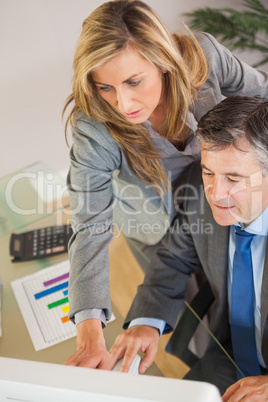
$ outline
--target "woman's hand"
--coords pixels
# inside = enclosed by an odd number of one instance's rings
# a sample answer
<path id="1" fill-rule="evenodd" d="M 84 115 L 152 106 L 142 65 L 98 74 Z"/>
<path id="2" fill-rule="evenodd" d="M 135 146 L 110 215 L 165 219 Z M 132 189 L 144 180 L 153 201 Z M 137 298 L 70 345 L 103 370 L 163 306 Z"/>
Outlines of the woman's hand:
<path id="1" fill-rule="evenodd" d="M 96 319 L 91 319 L 82 322 L 77 325 L 77 350 L 69 357 L 65 363 L 67 365 L 84 367 L 102 369 L 107 370 L 111 370 L 113 366 L 110 357 L 110 355 L 106 348 L 105 341 L 103 334 L 102 325 L 101 321 Z"/>
<path id="2" fill-rule="evenodd" d="M 242 379 L 238 381 L 227 389 L 222 398 L 223 402 L 236 402 L 240 401 L 251 402 L 268 402 L 268 376 L 255 376 L 253 377 L 247 377 Z"/>
<path id="3" fill-rule="evenodd" d="M 159 333 L 158 329 L 148 326 L 142 325 L 138 325 L 132 327 L 121 334 L 116 338 L 115 342 L 111 348 L 110 353 L 113 367 L 117 361 L 124 356 L 120 371 L 121 372 L 128 372 L 132 362 L 139 350 L 146 354 L 141 361 L 139 369 L 140 373 L 144 373 L 149 366 L 153 363 L 155 355 L 157 351 L 159 339 Z"/>

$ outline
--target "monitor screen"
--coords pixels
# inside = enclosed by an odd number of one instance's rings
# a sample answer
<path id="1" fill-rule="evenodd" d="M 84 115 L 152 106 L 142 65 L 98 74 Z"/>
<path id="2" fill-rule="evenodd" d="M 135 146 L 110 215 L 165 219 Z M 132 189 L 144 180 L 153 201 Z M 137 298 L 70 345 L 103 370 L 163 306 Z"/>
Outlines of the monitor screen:
<path id="1" fill-rule="evenodd" d="M 54 364 L 37 362 L 0 357 L 0 401 L 33 402 L 72 402 L 76 401 L 83 402 L 132 402 L 165 401 L 196 402 L 222 402 L 218 389 L 214 386 L 208 383 L 153 376 L 128 374 L 117 372 L 91 369 Z"/>

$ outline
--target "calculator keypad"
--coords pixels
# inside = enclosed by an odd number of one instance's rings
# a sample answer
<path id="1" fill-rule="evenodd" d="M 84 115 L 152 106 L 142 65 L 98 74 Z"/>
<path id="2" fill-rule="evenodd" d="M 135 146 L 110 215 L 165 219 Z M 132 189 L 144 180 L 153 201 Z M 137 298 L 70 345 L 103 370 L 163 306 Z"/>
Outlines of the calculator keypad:
<path id="1" fill-rule="evenodd" d="M 11 244 L 16 242 L 21 244 L 21 250 L 15 250 L 17 251 L 10 254 L 15 256 L 15 260 L 26 260 L 38 258 L 47 257 L 56 254 L 62 253 L 67 251 L 68 242 L 72 234 L 72 230 L 70 225 L 64 225 L 60 226 L 55 226 L 36 230 L 20 234 L 12 234 Z"/>
<path id="2" fill-rule="evenodd" d="M 67 248 L 66 239 L 66 226 L 54 226 L 56 227 L 51 227 L 39 230 L 33 231 L 33 257 L 41 257 L 48 256 L 52 254 L 64 252 Z"/>

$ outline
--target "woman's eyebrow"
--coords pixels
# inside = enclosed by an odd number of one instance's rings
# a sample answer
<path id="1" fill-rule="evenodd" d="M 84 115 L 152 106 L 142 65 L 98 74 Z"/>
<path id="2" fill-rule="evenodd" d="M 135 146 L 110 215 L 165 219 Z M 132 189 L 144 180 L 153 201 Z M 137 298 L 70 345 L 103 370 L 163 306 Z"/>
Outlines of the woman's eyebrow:
<path id="1" fill-rule="evenodd" d="M 140 73 L 136 73 L 131 76 L 122 82 L 124 83 L 128 82 L 128 81 L 137 76 L 143 73 L 141 73 L 140 71 Z M 113 86 L 109 84 L 100 83 L 102 82 L 93 81 L 95 84 L 107 86 Z"/>

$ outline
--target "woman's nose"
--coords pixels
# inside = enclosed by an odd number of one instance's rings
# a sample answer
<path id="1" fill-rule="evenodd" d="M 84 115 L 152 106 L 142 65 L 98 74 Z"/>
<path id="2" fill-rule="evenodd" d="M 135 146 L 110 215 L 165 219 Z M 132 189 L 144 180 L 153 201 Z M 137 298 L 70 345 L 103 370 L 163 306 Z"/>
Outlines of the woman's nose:
<path id="1" fill-rule="evenodd" d="M 126 91 L 120 90 L 121 91 L 117 91 L 117 108 L 120 113 L 124 114 L 130 112 L 131 112 L 131 106 L 132 102 L 130 94 L 129 95 Z"/>

